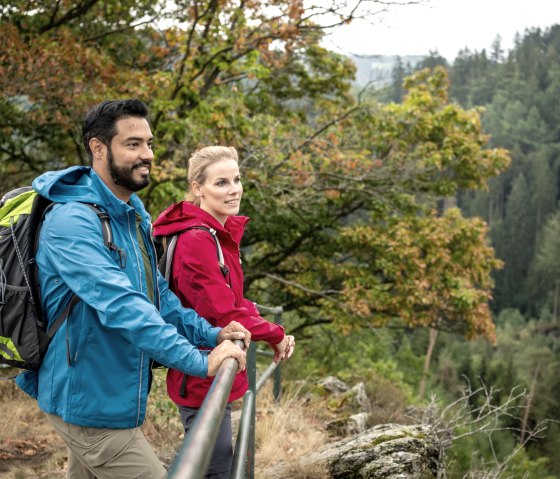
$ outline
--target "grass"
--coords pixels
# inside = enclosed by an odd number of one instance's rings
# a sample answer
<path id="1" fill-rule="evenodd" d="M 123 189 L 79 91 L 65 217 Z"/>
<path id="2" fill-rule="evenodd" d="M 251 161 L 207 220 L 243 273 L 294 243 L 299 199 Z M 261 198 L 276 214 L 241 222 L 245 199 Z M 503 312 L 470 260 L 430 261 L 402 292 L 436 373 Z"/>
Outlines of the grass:
<path id="1" fill-rule="evenodd" d="M 16 387 L 14 381 L 0 381 L 0 476 L 4 479 L 57 479 L 65 477 L 66 449 L 63 442 L 53 430 L 37 406 L 36 401 L 27 396 Z"/>
<path id="2" fill-rule="evenodd" d="M 300 389 L 286 389 L 278 405 L 274 402 L 271 385 L 264 387 L 257 397 L 256 460 L 255 477 L 261 479 L 269 477 L 267 470 L 280 462 L 288 463 L 289 477 L 296 479 L 326 478 L 326 472 L 319 466 L 297 466 L 297 459 L 316 450 L 327 441 L 319 408 L 313 405 L 301 393 Z M 66 447 L 38 408 L 37 403 L 19 390 L 12 381 L 0 381 L 0 478 L 5 479 L 61 479 L 65 477 L 67 457 Z M 158 455 L 166 465 L 170 464 L 183 441 L 183 431 L 175 405 L 168 399 L 165 389 L 165 370 L 156 370 L 148 407 L 147 417 L 142 429 Z M 240 409 L 241 405 L 239 400 L 233 406 L 234 411 Z M 234 423 L 234 434 L 238 430 Z"/>
<path id="3" fill-rule="evenodd" d="M 316 451 L 328 441 L 328 437 L 323 427 L 323 413 L 317 406 L 310 403 L 308 398 L 301 395 L 301 388 L 285 390 L 279 403 L 275 404 L 271 389 L 265 387 L 257 397 L 257 422 L 256 433 L 255 478 L 262 479 L 269 477 L 268 470 L 276 464 L 283 463 L 287 465 L 285 471 L 288 477 L 295 479 L 321 479 L 329 476 L 321 465 L 313 465 L 303 466 L 298 463 L 298 459 L 302 458 Z"/>

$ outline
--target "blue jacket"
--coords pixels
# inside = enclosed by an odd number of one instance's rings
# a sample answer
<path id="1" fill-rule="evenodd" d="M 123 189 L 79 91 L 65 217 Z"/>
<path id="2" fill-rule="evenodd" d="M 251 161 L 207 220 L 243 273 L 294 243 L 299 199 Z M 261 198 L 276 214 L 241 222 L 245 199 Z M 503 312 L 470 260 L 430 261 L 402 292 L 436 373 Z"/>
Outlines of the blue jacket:
<path id="1" fill-rule="evenodd" d="M 38 399 L 39 406 L 43 411 L 60 416 L 66 422 L 83 426 L 105 428 L 130 428 L 139 426 L 144 421 L 150 377 L 150 359 L 188 374 L 203 377 L 207 375 L 207 357 L 197 346 L 215 347 L 220 328 L 214 328 L 191 309 L 184 309 L 156 268 L 150 218 L 137 195 L 133 194 L 128 204 L 116 198 L 94 171 L 87 167 L 72 167 L 65 170 L 46 173 L 33 182 L 34 189 L 56 203 L 46 216 L 42 227 L 37 255 L 43 311 L 51 324 L 69 302 L 73 292 L 81 298 L 51 341 L 39 371 L 20 374 L 16 382 L 28 394 Z M 109 214 L 115 244 L 124 249 L 126 256 L 124 268 L 119 265 L 119 255 L 104 245 L 99 217 L 84 202 L 96 204 Z M 149 300 L 146 291 L 146 275 L 136 231 L 136 215 L 141 217 L 141 231 L 150 254 L 156 306 Z"/>

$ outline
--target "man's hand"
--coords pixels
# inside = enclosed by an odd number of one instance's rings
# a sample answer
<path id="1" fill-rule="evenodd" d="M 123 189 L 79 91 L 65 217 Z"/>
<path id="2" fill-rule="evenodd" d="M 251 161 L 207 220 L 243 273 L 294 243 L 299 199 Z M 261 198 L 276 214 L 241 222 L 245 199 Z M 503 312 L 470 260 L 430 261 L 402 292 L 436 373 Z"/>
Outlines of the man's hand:
<path id="1" fill-rule="evenodd" d="M 226 340 L 234 341 L 232 340 L 237 339 L 243 340 L 245 347 L 246 351 L 249 347 L 251 339 L 251 333 L 239 323 L 235 321 L 231 321 L 227 326 L 222 329 L 218 335 L 217 340 L 218 344 Z"/>
<path id="2" fill-rule="evenodd" d="M 217 347 L 212 350 L 208 356 L 208 376 L 215 376 L 217 373 L 222 363 L 226 358 L 231 357 L 236 359 L 238 363 L 238 373 L 246 369 L 246 352 L 229 340 L 225 338 Z"/>

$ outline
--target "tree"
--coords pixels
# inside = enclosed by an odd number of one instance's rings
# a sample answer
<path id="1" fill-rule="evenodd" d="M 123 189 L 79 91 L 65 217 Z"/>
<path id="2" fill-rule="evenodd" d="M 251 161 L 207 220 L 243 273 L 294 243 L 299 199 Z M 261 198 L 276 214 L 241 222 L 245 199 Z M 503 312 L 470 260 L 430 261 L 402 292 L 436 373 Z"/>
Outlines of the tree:
<path id="1" fill-rule="evenodd" d="M 261 244 L 250 258 L 248 286 L 260 288 L 256 280 L 267 278 L 282 286 L 280 300 L 287 310 L 297 309 L 301 328 L 326 321 L 346 325 L 370 323 L 379 326 L 401 317 L 410 325 L 454 326 L 473 337 L 479 334 L 493 336 L 491 322 L 484 306 L 489 297 L 491 282 L 486 284 L 487 273 L 498 264 L 485 244 L 485 228 L 481 222 L 463 220 L 455 209 L 439 220 L 426 199 L 449 194 L 459 185 L 474 186 L 507 164 L 507 157 L 500 151 L 482 150 L 485 137 L 479 134 L 478 113 L 461 111 L 446 103 L 446 78 L 444 70 L 436 70 L 433 79 L 426 70 L 407 82 L 409 93 L 403 105 L 364 106 L 335 129 L 336 150 L 322 139 L 313 140 L 305 149 L 282 159 L 272 171 L 264 158 L 253 171 L 262 172 L 255 190 L 261 192 L 273 188 L 266 205 L 252 211 L 250 215 L 262 215 L 252 231 L 250 245 Z M 283 175 L 263 178 L 267 170 Z M 261 288 L 275 291 L 266 281 Z M 299 254 L 286 256 L 297 248 Z M 418 202 L 412 194 L 425 198 Z"/>
<path id="2" fill-rule="evenodd" d="M 553 313 L 553 320 L 557 323 L 560 304 L 560 212 L 556 212 L 549 220 L 544 228 L 542 242 L 538 250 L 534 266 L 536 276 L 539 280 L 539 285 L 546 290 L 547 293 L 552 295 Z"/>
<path id="3" fill-rule="evenodd" d="M 463 51 L 450 67 L 450 97 L 464 108 L 481 105 L 483 130 L 490 135 L 490 147 L 505 147 L 511 152 L 512 167 L 488 181 L 488 190 L 461 190 L 458 203 L 465 216 L 484 218 L 490 226 L 489 237 L 498 257 L 504 262 L 504 268 L 493 273 L 496 283 L 491 304 L 498 326 L 495 346 L 482 341 L 465 343 L 451 335 L 439 334 L 434 354 L 438 373 L 429 384 L 433 388 L 443 388 L 446 394 L 454 397 L 461 375 L 465 375 L 474 383 L 480 377 L 500 395 L 520 386 L 532 394 L 518 404 L 523 410 L 518 419 L 506 421 L 505 426 L 519 431 L 521 437 L 525 429 L 546 418 L 558 420 L 558 381 L 554 372 L 558 359 L 558 319 L 560 303 L 560 284 L 558 280 L 557 219 L 559 195 L 558 190 L 558 171 L 560 160 L 558 109 L 558 81 L 560 41 L 560 25 L 555 25 L 546 30 L 532 29 L 516 37 L 515 49 L 503 57 L 499 44 L 493 45 L 488 56 L 475 52 Z M 558 430 L 556 423 L 552 423 L 546 435 L 526 445 L 526 451 L 515 460 L 510 474 L 521 477 L 531 459 L 541 465 L 534 477 L 557 476 L 560 467 L 557 456 Z M 484 452 L 484 447 L 464 448 L 464 458 L 471 461 L 471 451 L 478 450 L 484 461 L 505 451 L 521 439 L 505 432 L 495 438 L 492 451 Z M 521 310 L 511 311 L 515 305 Z"/>
<path id="4" fill-rule="evenodd" d="M 531 208 L 530 196 L 526 179 L 521 173 L 514 181 L 511 192 L 507 199 L 506 212 L 504 219 L 504 233 L 503 250 L 500 250 L 500 257 L 509 259 L 504 268 L 503 281 L 499 285 L 502 304 L 511 304 L 517 307 L 522 307 L 526 306 L 525 298 L 519 293 L 523 290 L 524 281 L 528 274 L 530 262 L 532 258 L 534 249 L 534 237 L 532 233 L 534 221 Z"/>
<path id="5" fill-rule="evenodd" d="M 264 304 L 280 304 L 295 314 L 293 328 L 302 330 L 317 324 L 332 323 L 344 329 L 370 324 L 380 326 L 394 321 L 413 326 L 435 326 L 493 338 L 493 327 L 487 305 L 491 293 L 490 271 L 499 265 L 485 241 L 486 227 L 481 221 L 463 219 L 456 209 L 438 219 L 433 210 L 438 199 L 455 193 L 458 188 L 477 188 L 509 165 L 505 150 L 485 148 L 488 140 L 480 125 L 480 110 L 464 110 L 447 101 L 448 77 L 443 67 L 419 72 L 404 82 L 404 103 L 381 105 L 363 95 L 356 98 L 350 94 L 354 68 L 350 61 L 319 46 L 323 28 L 316 21 L 319 15 L 332 15 L 332 26 L 354 19 L 365 2 L 357 1 L 349 11 L 334 5 L 307 8 L 299 1 L 237 3 L 228 1 L 167 2 L 85 1 L 38 7 L 21 1 L 1 10 L 6 41 L 0 54 L 4 90 L 0 108 L 6 175 L 13 183 L 22 183 L 41 170 L 83 162 L 76 123 L 86 106 L 109 96 L 136 96 L 150 103 L 158 164 L 152 169 L 153 181 L 142 197 L 153 214 L 184 195 L 185 160 L 196 147 L 211 143 L 233 144 L 240 152 L 245 184 L 243 212 L 253 218 L 244 246 L 247 293 Z M 34 71 L 30 84 L 26 74 Z"/>

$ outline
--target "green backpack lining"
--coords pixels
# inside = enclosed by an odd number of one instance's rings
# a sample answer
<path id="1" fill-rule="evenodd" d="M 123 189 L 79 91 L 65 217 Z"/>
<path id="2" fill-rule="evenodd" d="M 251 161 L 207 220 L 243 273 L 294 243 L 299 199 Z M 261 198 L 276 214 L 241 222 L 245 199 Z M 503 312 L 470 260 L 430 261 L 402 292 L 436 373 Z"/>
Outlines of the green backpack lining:
<path id="1" fill-rule="evenodd" d="M 74 305 L 81 299 L 74 294 L 70 301 L 51 326 L 47 328 L 47 320 L 43 318 L 35 257 L 41 228 L 44 217 L 54 203 L 35 192 L 29 185 L 9 192 L 0 200 L 0 363 L 27 370 L 38 370 L 49 343 L 56 332 L 68 317 Z M 101 222 L 104 243 L 110 250 L 118 252 L 121 268 L 124 267 L 125 258 L 124 251 L 114 244 L 109 215 L 94 204 L 84 203 L 96 213 Z M 71 358 L 67 350 L 67 360 L 71 365 Z"/>

